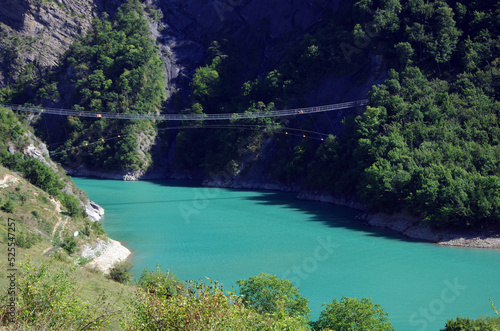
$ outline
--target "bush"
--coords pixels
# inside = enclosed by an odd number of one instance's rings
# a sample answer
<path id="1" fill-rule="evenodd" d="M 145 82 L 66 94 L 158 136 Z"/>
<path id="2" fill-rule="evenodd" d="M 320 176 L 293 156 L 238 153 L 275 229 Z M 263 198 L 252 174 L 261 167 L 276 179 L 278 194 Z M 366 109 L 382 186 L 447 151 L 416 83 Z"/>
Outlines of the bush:
<path id="1" fill-rule="evenodd" d="M 67 210 L 69 215 L 72 216 L 78 216 L 83 214 L 83 210 L 81 206 L 80 205 L 80 201 L 74 196 L 66 193 L 62 193 L 61 196 L 61 202 L 63 205 Z"/>
<path id="2" fill-rule="evenodd" d="M 120 283 L 127 284 L 129 283 L 132 277 L 132 275 L 131 271 L 133 267 L 133 266 L 130 262 L 126 261 L 121 261 L 123 262 L 116 262 L 110 270 L 109 274 L 109 278 Z"/>
<path id="3" fill-rule="evenodd" d="M 175 295 L 177 295 L 182 286 L 175 275 L 171 274 L 169 269 L 166 273 L 162 271 L 160 266 L 158 265 L 156 271 L 149 271 L 146 267 L 143 271 L 137 283 L 138 286 L 147 291 L 158 296 L 162 296 L 169 297 Z"/>
<path id="4" fill-rule="evenodd" d="M 18 235 L 16 237 L 16 246 L 19 247 L 28 249 L 30 248 L 41 240 L 41 239 L 40 235 L 28 232 L 24 232 L 20 231 Z"/>
<path id="5" fill-rule="evenodd" d="M 440 331 L 474 331 L 478 330 L 485 331 L 495 331 L 499 330 L 499 323 L 498 319 L 485 320 L 481 319 L 474 320 L 469 318 L 465 318 L 457 317 L 456 320 L 448 320 L 445 326 L 446 327 Z"/>
<path id="6" fill-rule="evenodd" d="M 242 331 L 249 330 L 309 330 L 301 317 L 291 317 L 286 313 L 277 314 L 273 316 L 259 314 L 252 307 L 248 307 L 243 304 L 240 298 L 233 294 L 225 295 L 222 285 L 216 282 L 212 282 L 208 285 L 200 282 L 190 282 L 189 286 L 185 295 L 178 295 L 167 298 L 150 294 L 138 290 L 136 299 L 129 302 L 130 315 L 122 321 L 122 327 L 126 330 L 234 330 Z"/>
<path id="7" fill-rule="evenodd" d="M 346 331 L 352 331 L 377 330 L 382 331 L 394 329 L 388 319 L 388 314 L 384 312 L 380 305 L 373 304 L 371 299 L 364 298 L 361 300 L 354 298 L 342 297 L 340 303 L 336 299 L 331 303 L 326 305 L 326 307 L 321 313 L 318 321 L 311 323 L 312 330 L 323 330 L 328 329 Z"/>
<path id="8" fill-rule="evenodd" d="M 27 180 L 34 185 L 41 188 L 52 196 L 57 196 L 62 188 L 64 187 L 64 183 L 59 179 L 57 174 L 48 166 L 36 159 L 31 158 L 23 162 L 22 161 L 21 169 Z"/>
<path id="9" fill-rule="evenodd" d="M 5 212 L 8 213 L 13 213 L 14 211 L 14 202 L 13 204 L 12 200 L 8 200 L 2 207 L 1 209 Z"/>
<path id="10" fill-rule="evenodd" d="M 102 226 L 102 222 L 96 221 L 91 223 L 91 227 L 96 235 L 101 235 L 105 234 L 105 231 Z"/>
<path id="11" fill-rule="evenodd" d="M 90 236 L 91 230 L 91 228 L 87 222 L 84 226 L 84 228 L 81 232 L 85 235 L 88 236 Z"/>
<path id="12" fill-rule="evenodd" d="M 77 248 L 77 244 L 75 239 L 73 238 L 75 237 L 69 237 L 63 242 L 62 247 L 64 249 L 70 254 L 72 254 L 76 252 Z"/>

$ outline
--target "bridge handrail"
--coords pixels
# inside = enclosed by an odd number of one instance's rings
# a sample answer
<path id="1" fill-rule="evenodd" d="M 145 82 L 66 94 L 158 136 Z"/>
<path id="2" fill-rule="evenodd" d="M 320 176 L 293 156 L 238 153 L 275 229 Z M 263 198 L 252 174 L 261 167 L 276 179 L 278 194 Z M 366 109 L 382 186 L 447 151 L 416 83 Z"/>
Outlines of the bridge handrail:
<path id="1" fill-rule="evenodd" d="M 27 106 L 6 103 L 0 104 L 1 107 L 8 108 L 19 111 L 26 111 L 36 113 L 45 113 L 55 115 L 84 117 L 122 119 L 141 120 L 187 121 L 212 120 L 245 119 L 290 116 L 317 113 L 369 105 L 369 99 L 364 99 L 349 102 L 304 108 L 298 108 L 283 110 L 278 110 L 259 112 L 232 113 L 210 114 L 138 114 L 116 113 L 103 112 L 99 113 L 91 111 L 83 111 L 59 108 Z"/>

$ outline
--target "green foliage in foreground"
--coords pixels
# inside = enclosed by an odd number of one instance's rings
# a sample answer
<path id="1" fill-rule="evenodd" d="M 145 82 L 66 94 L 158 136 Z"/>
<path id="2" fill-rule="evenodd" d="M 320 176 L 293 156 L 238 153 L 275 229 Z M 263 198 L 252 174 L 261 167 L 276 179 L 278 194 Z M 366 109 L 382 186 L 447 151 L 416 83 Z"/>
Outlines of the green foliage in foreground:
<path id="1" fill-rule="evenodd" d="M 54 261 L 42 263 L 35 267 L 28 258 L 16 278 L 17 295 L 15 297 L 15 311 L 10 309 L 10 297 L 7 292 L 0 296 L 0 325 L 7 330 L 89 330 L 118 329 L 118 318 L 121 329 L 128 330 L 281 330 L 337 330 L 341 331 L 368 330 L 394 330 L 382 308 L 367 298 L 360 299 L 343 297 L 340 301 L 334 300 L 322 311 L 318 320 L 307 324 L 308 320 L 303 315 L 304 308 L 299 312 L 292 313 L 282 304 L 288 300 L 281 295 L 262 295 L 279 292 L 282 294 L 289 293 L 287 281 L 269 275 L 263 274 L 240 282 L 247 288 L 251 284 L 252 292 L 262 294 L 254 296 L 263 302 L 267 300 L 270 311 L 265 311 L 243 297 L 224 291 L 223 286 L 215 281 L 199 282 L 191 281 L 182 286 L 174 275 L 162 271 L 159 266 L 156 271 L 144 270 L 135 289 L 135 295 L 126 298 L 125 302 L 111 304 L 110 300 L 104 293 L 96 292 L 94 279 L 89 287 L 89 277 L 77 278 L 74 266 L 65 266 Z M 449 320 L 442 331 L 499 330 L 500 318 L 496 308 L 491 304 L 498 317 L 486 317 L 475 320 L 459 317 L 455 320 Z M 111 281 L 107 286 L 119 287 L 118 292 L 122 292 L 124 286 Z M 80 299 L 80 294 L 91 291 L 85 295 L 85 300 Z M 107 288 L 112 292 L 117 292 L 116 288 Z M 126 287 L 127 292 L 131 293 L 132 287 Z M 119 293 L 119 300 L 125 299 Z"/>
<path id="2" fill-rule="evenodd" d="M 278 279 L 276 275 L 271 275 L 262 273 L 258 276 L 253 276 L 245 280 L 238 280 L 237 282 L 240 288 L 240 293 L 245 304 L 253 307 L 262 313 L 272 314 L 284 311 L 290 316 L 309 318 L 310 309 L 308 307 L 309 300 L 301 296 L 299 289 L 293 285 L 291 281 L 287 279 Z"/>
<path id="3" fill-rule="evenodd" d="M 475 320 L 468 318 L 464 318 L 457 316 L 457 318 L 455 319 L 448 320 L 445 326 L 446 327 L 440 331 L 496 331 L 500 330 L 500 314 L 494 304 L 490 298 L 490 302 L 493 310 L 497 317 L 485 316 L 487 317 L 481 317 Z"/>
<path id="4" fill-rule="evenodd" d="M 185 293 L 167 298 L 163 296 L 152 295 L 146 292 L 138 291 L 135 300 L 131 300 L 130 313 L 123 321 L 122 325 L 125 330 L 228 330 L 308 330 L 307 326 L 301 318 L 291 317 L 285 312 L 277 312 L 273 314 L 260 314 L 250 307 L 245 306 L 239 297 L 232 294 L 225 294 L 222 285 L 216 282 L 212 282 L 208 285 L 202 282 L 190 282 Z"/>
<path id="5" fill-rule="evenodd" d="M 1 298 L 2 306 L 0 312 L 0 322 L 10 330 L 82 330 L 101 329 L 109 323 L 112 311 L 106 302 L 104 296 L 100 297 L 93 303 L 84 302 L 74 295 L 79 291 L 71 270 L 65 271 L 56 268 L 50 263 L 35 268 L 28 259 L 22 267 L 22 271 L 17 275 L 17 293 L 15 305 L 15 309 L 11 310 L 9 298 L 5 293 Z"/>
<path id="6" fill-rule="evenodd" d="M 500 330 L 500 321 L 498 318 L 494 319 L 488 318 L 487 319 L 479 318 L 476 320 L 468 318 L 457 317 L 455 320 L 448 320 L 446 324 L 444 329 L 441 329 L 441 331 L 496 331 Z"/>
<path id="7" fill-rule="evenodd" d="M 325 308 L 321 313 L 318 321 L 311 323 L 313 330 L 326 330 L 351 331 L 361 331 L 368 330 L 389 331 L 394 329 L 389 321 L 388 316 L 378 304 L 373 304 L 371 299 L 364 298 L 360 300 L 355 298 L 342 297 L 339 303 L 336 299 L 331 304 L 325 304 Z"/>

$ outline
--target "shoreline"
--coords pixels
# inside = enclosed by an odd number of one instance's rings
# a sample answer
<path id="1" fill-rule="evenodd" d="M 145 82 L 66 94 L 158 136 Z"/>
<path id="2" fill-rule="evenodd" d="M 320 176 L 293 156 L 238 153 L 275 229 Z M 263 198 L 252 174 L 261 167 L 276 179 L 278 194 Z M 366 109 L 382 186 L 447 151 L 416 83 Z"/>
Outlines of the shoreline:
<path id="1" fill-rule="evenodd" d="M 87 266 L 100 271 L 104 274 L 108 274 L 113 265 L 118 262 L 126 261 L 132 254 L 132 252 L 120 242 L 107 237 L 106 240 L 100 239 L 98 238 L 95 242 L 85 245 L 81 250 L 80 254 L 82 258 L 91 259 Z M 105 212 L 105 210 L 99 205 L 93 201 L 89 200 L 85 206 L 85 210 L 88 216 L 91 221 L 100 221 Z"/>
<path id="2" fill-rule="evenodd" d="M 362 214 L 358 215 L 357 219 L 370 226 L 384 228 L 393 230 L 409 238 L 429 242 L 441 246 L 468 248 L 491 249 L 500 249 L 500 233 L 491 231 L 488 234 L 486 231 L 480 232 L 476 230 L 444 229 L 434 228 L 421 221 L 421 219 L 404 212 L 400 212 L 392 215 L 382 214 Z"/>
<path id="3" fill-rule="evenodd" d="M 82 248 L 81 257 L 92 260 L 85 266 L 100 271 L 104 274 L 108 274 L 114 263 L 126 261 L 131 256 L 132 252 L 118 241 L 112 239 L 108 237 L 107 240 L 98 239 L 97 241 Z"/>
<path id="4" fill-rule="evenodd" d="M 423 222 L 420 218 L 405 212 L 395 213 L 391 215 L 380 213 L 369 213 L 367 205 L 359 201 L 354 197 L 336 196 L 329 192 L 316 190 L 312 191 L 302 190 L 297 186 L 287 186 L 277 182 L 273 183 L 255 181 L 250 182 L 233 178 L 223 181 L 206 179 L 201 182 L 200 186 L 224 188 L 256 190 L 271 190 L 296 193 L 298 200 L 323 202 L 354 209 L 360 212 L 355 219 L 369 226 L 390 229 L 395 231 L 408 238 L 429 242 L 440 246 L 489 249 L 500 249 L 500 230 L 479 232 L 475 230 L 437 229 Z M 182 174 L 177 173 L 170 176 L 157 174 L 131 179 L 135 180 L 174 179 L 183 180 L 194 180 L 193 175 L 188 173 Z M 73 175 L 78 176 L 94 177 L 100 179 L 131 180 L 130 177 L 119 176 L 112 174 L 99 173 L 99 176 L 93 176 L 87 172 L 83 174 L 73 170 Z"/>

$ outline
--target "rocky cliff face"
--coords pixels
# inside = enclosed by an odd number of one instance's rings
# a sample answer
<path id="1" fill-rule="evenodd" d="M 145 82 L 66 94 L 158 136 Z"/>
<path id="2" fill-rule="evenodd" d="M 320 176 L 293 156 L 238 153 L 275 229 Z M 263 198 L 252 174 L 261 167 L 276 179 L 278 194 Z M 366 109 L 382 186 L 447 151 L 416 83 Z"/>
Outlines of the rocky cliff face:
<path id="1" fill-rule="evenodd" d="M 285 47 L 297 42 L 305 34 L 313 31 L 315 27 L 335 12 L 341 4 L 341 0 L 276 0 L 272 1 L 262 0 L 148 0 L 146 4 L 158 9 L 163 19 L 151 25 L 152 31 L 160 46 L 167 69 L 167 84 L 170 94 L 176 90 L 186 88 L 194 71 L 203 61 L 208 44 L 216 37 L 224 36 L 240 40 L 242 48 L 260 54 L 259 68 L 250 69 L 264 71 L 278 61 Z M 12 0 L 0 2 L 0 88 L 15 81 L 26 66 L 32 62 L 37 70 L 57 64 L 59 57 L 79 35 L 85 33 L 94 17 L 101 15 L 105 11 L 112 13 L 124 0 Z M 325 90 L 339 86 L 345 87 L 345 82 L 329 78 L 317 92 L 310 95 L 309 99 L 325 99 Z"/>
<path id="2" fill-rule="evenodd" d="M 163 13 L 162 30 L 157 36 L 160 43 L 167 68 L 167 79 L 171 92 L 184 88 L 195 70 L 202 62 L 208 45 L 215 37 L 229 37 L 241 41 L 241 47 L 251 52 L 257 52 L 260 56 L 259 68 L 252 69 L 263 70 L 279 58 L 285 47 L 299 40 L 305 33 L 309 32 L 338 8 L 340 0 L 333 1 L 325 0 L 308 1 L 298 0 L 255 0 L 251 1 L 241 0 L 193 0 L 189 1 L 181 0 L 158 0 L 149 2 Z"/>
<path id="3" fill-rule="evenodd" d="M 98 10 L 96 2 L 92 0 L 54 0 L 50 1 L 34 0 L 11 0 L 0 2 L 0 50 L 2 54 L 0 77 L 0 88 L 15 81 L 27 64 L 33 63 L 37 69 L 56 65 L 59 57 L 69 46 L 75 38 L 86 31 Z"/>
<path id="4" fill-rule="evenodd" d="M 207 48 L 212 40 L 223 37 L 236 39 L 244 52 L 253 54 L 254 61 L 242 61 L 247 70 L 260 74 L 276 66 L 287 47 L 296 43 L 307 33 L 311 33 L 342 6 L 342 0 L 251 0 L 147 0 L 144 4 L 157 10 L 159 14 L 156 19 L 151 19 L 151 30 L 160 47 L 165 64 L 168 96 L 179 90 L 181 97 L 187 95 L 191 78 L 196 68 L 203 64 Z M 0 2 L 0 79 L 0 87 L 13 82 L 26 67 L 31 66 L 38 70 L 56 65 L 59 57 L 77 37 L 87 31 L 94 17 L 103 15 L 104 10 L 111 14 L 126 0 L 12 0 Z M 331 103 L 364 98 L 372 85 L 381 81 L 384 77 L 383 65 L 379 58 L 373 57 L 371 63 L 362 69 L 362 73 L 340 77 L 332 75 L 319 82 L 317 87 L 304 96 L 306 102 L 311 105 Z M 156 174 L 147 173 L 127 174 L 109 174 L 115 177 L 133 179 L 153 177 L 171 172 L 164 169 L 156 169 Z M 328 122 L 338 123 L 350 110 L 332 114 Z M 246 180 L 250 182 L 258 175 L 264 180 L 265 175 L 255 169 Z M 149 142 L 140 150 L 150 150 L 155 142 L 143 136 L 142 142 Z M 74 169 L 78 174 L 86 169 Z M 359 81 L 366 82 L 358 86 Z"/>

